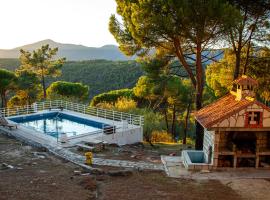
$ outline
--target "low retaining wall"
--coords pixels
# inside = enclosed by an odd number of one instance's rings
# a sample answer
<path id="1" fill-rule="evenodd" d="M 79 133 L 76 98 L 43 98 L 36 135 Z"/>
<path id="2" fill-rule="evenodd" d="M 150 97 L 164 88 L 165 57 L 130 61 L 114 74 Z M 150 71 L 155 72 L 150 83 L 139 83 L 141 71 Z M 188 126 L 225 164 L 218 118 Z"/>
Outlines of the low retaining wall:
<path id="1" fill-rule="evenodd" d="M 121 146 L 121 145 L 138 143 L 143 141 L 142 127 L 137 127 L 137 128 L 122 130 L 116 130 L 118 131 L 114 134 L 108 134 L 110 135 L 103 134 L 101 137 L 97 138 L 97 139 L 108 142 L 110 144 L 117 144 Z"/>
<path id="2" fill-rule="evenodd" d="M 213 165 L 205 162 L 205 156 L 203 151 L 189 150 L 184 150 L 183 152 L 182 150 L 183 164 L 187 170 L 193 170 L 209 170 L 213 169 Z"/>

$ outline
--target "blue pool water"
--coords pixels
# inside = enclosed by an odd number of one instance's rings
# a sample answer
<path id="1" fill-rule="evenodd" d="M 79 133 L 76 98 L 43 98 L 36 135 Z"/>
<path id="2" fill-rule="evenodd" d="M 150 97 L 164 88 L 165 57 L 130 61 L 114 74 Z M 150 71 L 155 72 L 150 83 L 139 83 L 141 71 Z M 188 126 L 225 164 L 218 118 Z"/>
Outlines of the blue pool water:
<path id="1" fill-rule="evenodd" d="M 191 162 L 194 163 L 205 163 L 204 152 L 202 151 L 187 151 L 187 153 L 189 157 Z"/>
<path id="2" fill-rule="evenodd" d="M 106 124 L 79 117 L 58 112 L 52 112 L 50 113 L 38 114 L 27 116 L 22 116 L 9 118 L 9 120 L 13 121 L 29 128 L 31 128 L 38 131 L 43 133 L 54 137 L 58 137 L 58 135 L 62 133 L 66 133 L 68 137 L 72 136 L 76 136 L 81 134 L 93 132 L 100 130 L 105 126 L 109 126 L 110 125 Z"/>

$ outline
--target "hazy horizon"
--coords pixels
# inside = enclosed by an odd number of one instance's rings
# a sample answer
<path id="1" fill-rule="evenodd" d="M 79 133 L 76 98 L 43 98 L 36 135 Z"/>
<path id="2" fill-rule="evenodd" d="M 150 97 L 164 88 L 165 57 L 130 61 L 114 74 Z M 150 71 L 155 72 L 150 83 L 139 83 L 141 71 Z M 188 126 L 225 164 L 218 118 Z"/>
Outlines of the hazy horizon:
<path id="1" fill-rule="evenodd" d="M 0 17 L 3 19 L 1 25 L 0 49 L 10 49 L 48 39 L 61 43 L 83 45 L 89 47 L 101 47 L 105 45 L 118 45 L 108 29 L 108 24 L 110 15 L 116 13 L 116 4 L 114 0 L 49 0 L 45 1 L 29 0 L 9 0 L 9 1 L 0 1 Z"/>
<path id="2" fill-rule="evenodd" d="M 10 48 L 1 48 L 0 46 L 0 50 L 11 50 L 21 47 L 30 45 L 34 44 L 48 40 L 50 40 L 56 43 L 59 43 L 65 45 L 80 45 L 85 47 L 94 48 L 101 48 L 105 46 L 110 46 L 110 45 L 119 47 L 117 46 L 120 46 L 116 43 L 114 44 L 106 43 L 108 44 L 104 44 L 100 46 L 90 46 L 83 44 L 77 44 L 66 42 L 62 42 L 56 41 L 52 39 L 48 38 L 44 39 L 41 40 L 37 41 L 36 41 L 26 44 L 24 44 Z"/>

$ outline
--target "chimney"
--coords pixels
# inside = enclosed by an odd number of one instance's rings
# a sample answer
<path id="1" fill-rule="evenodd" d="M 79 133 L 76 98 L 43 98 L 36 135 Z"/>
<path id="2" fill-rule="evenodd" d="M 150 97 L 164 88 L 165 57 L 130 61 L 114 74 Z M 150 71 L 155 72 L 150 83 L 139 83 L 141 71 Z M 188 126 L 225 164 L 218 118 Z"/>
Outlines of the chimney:
<path id="1" fill-rule="evenodd" d="M 235 91 L 231 91 L 232 94 L 236 96 L 236 100 L 239 101 L 243 99 L 255 100 L 256 94 L 255 95 L 255 90 L 258 86 L 258 82 L 254 79 L 251 78 L 245 75 L 242 75 L 240 78 L 236 79 L 233 83 L 236 87 L 236 93 Z"/>

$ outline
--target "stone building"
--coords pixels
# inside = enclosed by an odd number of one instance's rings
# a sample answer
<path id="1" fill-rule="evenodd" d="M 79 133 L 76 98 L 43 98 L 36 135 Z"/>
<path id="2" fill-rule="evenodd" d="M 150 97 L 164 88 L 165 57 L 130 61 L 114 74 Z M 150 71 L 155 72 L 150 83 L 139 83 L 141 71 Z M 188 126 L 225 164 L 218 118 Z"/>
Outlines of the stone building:
<path id="1" fill-rule="evenodd" d="M 224 168 L 239 168 L 243 167 L 264 168 L 270 168 L 270 108 L 256 100 L 255 92 L 254 91 L 258 85 L 257 81 L 247 76 L 242 76 L 233 82 L 234 88 L 230 93 L 213 103 L 203 108 L 195 113 L 195 118 L 204 128 L 204 147 L 203 151 L 204 159 L 204 163 L 207 163 L 209 169 Z"/>

